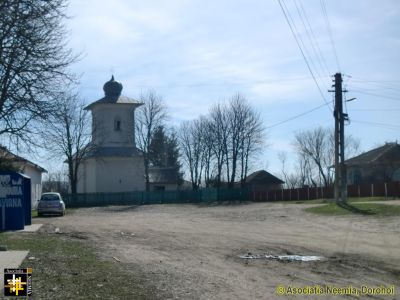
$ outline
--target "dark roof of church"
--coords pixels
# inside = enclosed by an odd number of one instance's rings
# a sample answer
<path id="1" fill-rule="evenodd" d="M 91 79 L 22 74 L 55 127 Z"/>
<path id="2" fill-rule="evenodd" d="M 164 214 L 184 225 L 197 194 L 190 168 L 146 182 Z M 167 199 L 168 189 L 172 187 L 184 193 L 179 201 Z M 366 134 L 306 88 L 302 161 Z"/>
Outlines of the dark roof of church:
<path id="1" fill-rule="evenodd" d="M 141 102 L 125 96 L 121 96 L 121 94 L 123 87 L 121 83 L 117 81 L 116 82 L 113 75 L 112 78 L 104 84 L 103 88 L 105 95 L 104 97 L 92 103 L 85 107 L 86 110 L 91 109 L 94 105 L 99 104 L 109 103 L 116 104 L 133 104 L 137 106 L 144 104 L 142 103 Z"/>
<path id="2" fill-rule="evenodd" d="M 246 183 L 268 184 L 282 184 L 285 182 L 280 179 L 276 177 L 268 172 L 264 170 L 259 170 L 247 176 L 245 180 Z"/>
<path id="3" fill-rule="evenodd" d="M 354 165 L 377 164 L 400 163 L 400 145 L 396 143 L 386 143 L 386 144 L 377 148 L 371 150 L 349 159 L 344 162 L 348 166 Z"/>
<path id="4" fill-rule="evenodd" d="M 85 156 L 85 158 L 100 157 L 126 157 L 140 155 L 143 153 L 135 147 L 93 147 Z"/>

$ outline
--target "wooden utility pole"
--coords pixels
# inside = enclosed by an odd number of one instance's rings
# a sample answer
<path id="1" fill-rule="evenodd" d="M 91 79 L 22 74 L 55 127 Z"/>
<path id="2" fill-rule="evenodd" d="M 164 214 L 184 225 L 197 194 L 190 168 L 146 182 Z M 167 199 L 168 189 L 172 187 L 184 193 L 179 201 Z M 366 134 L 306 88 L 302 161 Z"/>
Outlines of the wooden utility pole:
<path id="1" fill-rule="evenodd" d="M 347 179 L 346 168 L 344 162 L 344 148 L 345 143 L 344 138 L 344 121 L 348 119 L 348 115 L 343 113 L 343 99 L 342 95 L 344 91 L 342 89 L 342 74 L 337 72 L 334 76 L 335 98 L 335 107 L 334 111 L 335 125 L 335 132 L 334 136 L 335 142 L 335 171 L 334 194 L 336 202 L 345 202 L 347 197 Z"/>

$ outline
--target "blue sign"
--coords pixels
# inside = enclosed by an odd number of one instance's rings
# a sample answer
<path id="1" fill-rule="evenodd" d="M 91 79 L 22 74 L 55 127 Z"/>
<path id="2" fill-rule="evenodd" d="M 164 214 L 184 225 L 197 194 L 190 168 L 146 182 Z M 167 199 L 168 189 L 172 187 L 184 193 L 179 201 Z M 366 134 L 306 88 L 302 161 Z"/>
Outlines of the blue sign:
<path id="1" fill-rule="evenodd" d="M 30 179 L 23 175 L 13 172 L 2 172 L 0 174 L 0 207 L 1 211 L 0 216 L 0 231 L 13 230 L 19 230 L 24 229 L 24 224 L 31 225 L 31 202 Z"/>

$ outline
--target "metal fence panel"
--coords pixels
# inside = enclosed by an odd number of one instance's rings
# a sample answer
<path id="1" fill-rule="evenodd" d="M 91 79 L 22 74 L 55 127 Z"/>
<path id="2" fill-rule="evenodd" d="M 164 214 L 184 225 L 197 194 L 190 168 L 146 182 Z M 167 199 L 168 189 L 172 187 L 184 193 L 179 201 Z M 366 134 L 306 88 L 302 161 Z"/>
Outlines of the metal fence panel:
<path id="1" fill-rule="evenodd" d="M 64 203 L 65 201 L 67 207 L 88 207 L 110 205 L 139 205 L 162 204 L 197 203 L 205 202 L 208 203 L 219 201 L 244 201 L 248 200 L 248 193 L 246 189 L 221 189 L 210 188 L 206 189 L 193 190 L 159 191 L 152 191 L 148 192 L 142 191 L 118 193 L 101 193 L 69 194 L 63 195 Z"/>

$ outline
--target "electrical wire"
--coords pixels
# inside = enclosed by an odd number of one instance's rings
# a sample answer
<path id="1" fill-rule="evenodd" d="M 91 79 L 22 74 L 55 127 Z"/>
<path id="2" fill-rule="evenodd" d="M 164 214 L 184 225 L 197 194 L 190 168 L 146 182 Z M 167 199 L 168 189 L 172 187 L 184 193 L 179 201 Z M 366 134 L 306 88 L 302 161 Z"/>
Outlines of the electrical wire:
<path id="1" fill-rule="evenodd" d="M 311 75 L 319 91 L 319 92 L 323 99 L 326 105 L 328 105 L 329 109 L 332 111 L 332 109 L 329 105 L 328 101 L 324 95 L 312 70 L 310 66 L 310 64 L 300 44 L 300 43 L 299 39 L 297 37 L 293 27 L 290 21 L 288 16 L 289 12 L 287 14 L 287 9 L 284 3 L 282 0 L 278 0 L 278 2 L 280 6 L 291 31 L 296 42 L 302 55 L 304 60 Z"/>
<path id="2" fill-rule="evenodd" d="M 310 65 L 310 68 L 315 71 L 316 76 L 320 79 L 322 77 L 320 73 L 319 73 L 315 63 L 314 62 L 306 44 L 303 40 L 299 30 L 297 28 L 296 23 L 290 12 L 286 6 L 285 2 L 284 1 L 282 2 L 286 10 L 288 18 L 289 18 L 293 27 L 294 31 L 293 31 L 301 45 L 301 48 Z M 326 85 L 324 89 L 327 89 Z M 301 16 L 299 13 L 300 18 L 301 20 Z"/>
<path id="3" fill-rule="evenodd" d="M 158 85 L 146 84 L 134 84 L 129 86 L 135 87 L 152 88 L 193 88 L 205 86 L 245 86 L 257 84 L 269 84 L 282 82 L 301 81 L 313 80 L 313 77 L 296 77 L 292 78 L 272 78 L 270 79 L 245 82 L 203 82 L 188 84 L 173 84 L 175 83 Z"/>
<path id="4" fill-rule="evenodd" d="M 400 109 L 396 108 L 394 109 L 351 109 L 351 111 L 390 111 L 388 112 L 395 111 L 400 111 Z"/>
<path id="5" fill-rule="evenodd" d="M 339 71 L 341 70 L 339 61 L 337 53 L 336 48 L 334 41 L 330 23 L 328 16 L 326 7 L 325 2 L 324 0 L 320 0 L 320 2 L 324 18 L 327 29 L 331 44 L 334 54 L 335 59 L 336 61 L 337 67 Z"/>
<path id="6" fill-rule="evenodd" d="M 374 93 L 366 92 L 356 89 L 352 89 L 353 92 L 359 93 L 367 95 L 374 96 L 378 97 L 392 100 L 396 101 L 400 101 L 400 98 L 396 97 L 394 97 L 386 95 L 378 94 Z"/>
<path id="7" fill-rule="evenodd" d="M 325 59 L 319 46 L 318 40 L 317 40 L 315 36 L 307 14 L 301 2 L 297 0 L 293 0 L 295 4 L 299 17 L 305 29 L 306 33 L 311 45 L 311 47 L 314 53 L 321 68 L 322 72 L 325 72 L 325 75 L 330 76 L 331 72 L 330 72 Z"/>
<path id="8" fill-rule="evenodd" d="M 400 125 L 394 124 L 383 123 L 375 122 L 371 122 L 365 121 L 353 120 L 352 118 L 352 122 L 357 123 L 359 123 L 376 127 L 395 130 L 397 131 L 400 130 Z"/>
<path id="9" fill-rule="evenodd" d="M 299 114 L 291 117 L 282 121 L 276 123 L 272 125 L 266 127 L 266 129 L 269 129 L 277 126 L 283 124 L 301 117 L 317 110 L 328 105 L 329 105 L 329 103 L 326 103 L 322 104 L 309 110 Z"/>

